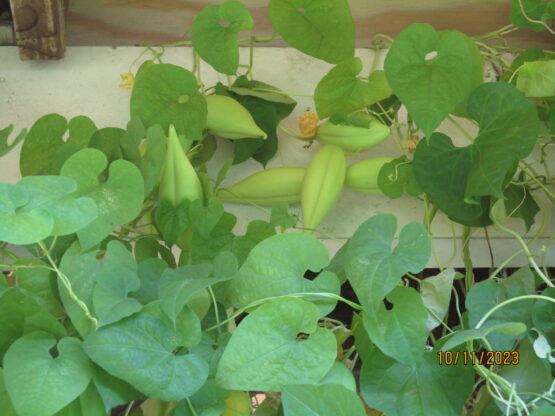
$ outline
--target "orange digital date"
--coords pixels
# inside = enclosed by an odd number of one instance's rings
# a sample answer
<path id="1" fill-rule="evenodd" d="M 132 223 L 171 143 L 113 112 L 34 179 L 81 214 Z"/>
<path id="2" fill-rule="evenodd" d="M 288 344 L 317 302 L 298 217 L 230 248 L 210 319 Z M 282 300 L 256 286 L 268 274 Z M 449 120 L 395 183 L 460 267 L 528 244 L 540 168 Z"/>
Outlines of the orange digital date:
<path id="1" fill-rule="evenodd" d="M 519 365 L 519 351 L 483 351 L 479 352 L 457 351 L 437 351 L 439 365 L 456 365 L 460 363 L 466 365 L 470 364 L 472 365 L 476 364 L 485 365 Z"/>

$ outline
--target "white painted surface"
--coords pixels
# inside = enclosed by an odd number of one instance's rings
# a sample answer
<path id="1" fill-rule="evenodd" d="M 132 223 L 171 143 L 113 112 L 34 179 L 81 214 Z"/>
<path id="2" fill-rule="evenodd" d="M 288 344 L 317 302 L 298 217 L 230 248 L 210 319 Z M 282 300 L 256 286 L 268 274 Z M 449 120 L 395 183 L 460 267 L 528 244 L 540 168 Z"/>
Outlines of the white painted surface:
<path id="1" fill-rule="evenodd" d="M 56 112 L 68 118 L 82 114 L 90 116 L 99 128 L 113 126 L 124 128 L 129 118 L 129 106 L 130 90 L 119 88 L 121 74 L 129 71 L 129 65 L 142 53 L 142 48 L 134 47 L 68 47 L 64 60 L 38 62 L 20 61 L 16 47 L 0 47 L 0 128 L 13 123 L 17 131 L 23 128 L 30 128 L 37 119 L 46 114 Z M 364 220 L 375 214 L 388 212 L 396 215 L 400 227 L 412 221 L 421 221 L 424 215 L 423 203 L 415 198 L 406 196 L 395 200 L 380 196 L 358 194 L 346 189 L 337 205 L 320 226 L 322 231 L 340 240 L 351 235 Z M 254 78 L 267 82 L 287 92 L 299 94 L 312 94 L 317 83 L 332 66 L 289 48 L 256 48 L 255 53 Z M 442 213 L 438 214 L 432 226 L 437 256 L 442 266 L 462 266 L 461 240 L 457 237 L 458 255 L 449 261 L 453 254 L 453 233 L 460 238 L 463 227 L 451 223 Z M 306 166 L 320 145 L 315 144 L 309 149 L 303 148 L 306 144 L 280 133 L 279 152 L 268 166 Z M 520 248 L 518 242 L 491 226 L 489 230 L 496 265 Z M 483 230 L 477 230 L 470 245 L 475 267 L 490 266 L 490 257 Z M 0 160 L 0 182 L 17 182 L 19 178 L 18 162 L 19 148 Z M 257 208 L 230 204 L 228 210 L 238 216 L 237 231 L 244 231 L 246 223 L 257 218 L 267 219 L 268 215 Z M 167 48 L 162 61 L 192 68 L 191 50 L 187 48 Z M 375 156 L 398 156 L 399 152 L 392 139 L 386 141 L 370 151 L 350 158 L 349 162 Z M 252 160 L 233 167 L 224 185 L 233 183 L 262 168 Z M 231 144 L 221 139 L 216 157 L 209 163 L 209 172 L 215 173 L 224 161 L 231 156 Z M 294 112 L 283 124 L 296 131 L 297 118 L 308 107 L 314 107 L 312 98 L 294 97 L 299 102 Z M 552 208 L 547 214 L 546 225 L 533 251 L 539 253 L 539 246 L 555 233 L 555 213 Z M 219 81 L 226 83 L 225 77 L 218 75 L 208 65 L 202 64 L 202 82 L 209 87 Z M 444 123 L 439 130 L 451 136 L 456 144 L 467 145 L 450 123 Z M 357 54 L 365 63 L 364 74 L 368 71 L 372 56 L 370 51 L 358 49 Z M 521 220 L 509 220 L 508 226 L 522 234 L 525 229 Z M 547 257 L 549 265 L 555 266 L 555 245 L 551 245 Z M 341 243 L 329 239 L 323 239 L 334 253 Z M 542 219 L 538 216 L 537 223 L 526 236 L 534 236 Z M 526 262 L 524 257 L 518 257 L 509 265 L 522 265 Z M 143 60 L 150 57 L 146 53 L 132 68 L 134 73 Z M 293 213 L 300 215 L 300 206 L 292 206 Z M 432 257 L 428 267 L 436 267 L 436 262 Z M 242 49 L 242 59 L 246 59 L 248 51 Z M 529 161 L 536 162 L 538 157 L 531 156 Z M 465 124 L 471 131 L 473 125 Z"/>

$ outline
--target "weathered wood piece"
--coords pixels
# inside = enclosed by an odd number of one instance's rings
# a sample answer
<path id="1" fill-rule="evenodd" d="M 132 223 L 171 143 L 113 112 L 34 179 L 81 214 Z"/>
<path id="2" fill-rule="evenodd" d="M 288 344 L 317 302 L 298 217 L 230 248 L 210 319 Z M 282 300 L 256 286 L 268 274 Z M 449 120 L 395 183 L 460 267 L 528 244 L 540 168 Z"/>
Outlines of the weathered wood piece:
<path id="1" fill-rule="evenodd" d="M 60 59 L 64 56 L 65 46 L 65 21 L 64 16 L 65 10 L 65 0 L 10 0 L 17 45 L 18 45 L 21 60 L 41 60 Z"/>

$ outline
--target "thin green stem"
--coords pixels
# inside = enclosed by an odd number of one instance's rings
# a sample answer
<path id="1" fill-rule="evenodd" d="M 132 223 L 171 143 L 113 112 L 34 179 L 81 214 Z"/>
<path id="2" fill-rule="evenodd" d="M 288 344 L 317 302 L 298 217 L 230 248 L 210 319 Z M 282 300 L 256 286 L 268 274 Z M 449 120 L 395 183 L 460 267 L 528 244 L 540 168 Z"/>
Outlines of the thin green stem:
<path id="1" fill-rule="evenodd" d="M 189 397 L 187 397 L 186 400 L 188 407 L 192 415 L 193 416 L 198 416 L 197 412 L 196 412 L 194 407 L 193 406 L 192 402 L 191 402 Z"/>
<path id="2" fill-rule="evenodd" d="M 555 285 L 550 281 L 549 277 L 544 274 L 539 268 L 532 255 L 528 247 L 520 235 L 514 231 L 509 228 L 504 226 L 496 220 L 495 216 L 492 216 L 492 219 L 497 227 L 511 235 L 518 240 L 522 247 L 529 261 L 534 269 L 538 274 L 541 279 L 550 287 L 554 287 Z"/>
<path id="3" fill-rule="evenodd" d="M 501 265 L 497 267 L 494 271 L 489 277 L 490 279 L 495 278 L 500 271 L 503 270 L 508 263 L 521 254 L 525 252 L 522 248 L 507 258 Z"/>
<path id="4" fill-rule="evenodd" d="M 456 232 L 454 226 L 454 221 L 449 221 L 451 229 L 453 244 L 453 255 L 448 259 L 446 267 L 450 267 L 452 261 L 456 258 L 458 253 Z"/>
<path id="5" fill-rule="evenodd" d="M 314 98 L 314 96 L 309 94 L 302 94 L 285 92 L 278 90 L 263 88 L 252 88 L 252 90 L 256 91 L 265 92 L 269 92 L 283 95 L 288 96 L 296 96 L 303 97 Z"/>
<path id="6" fill-rule="evenodd" d="M 281 40 L 283 36 L 277 35 L 271 35 L 273 36 L 257 37 L 252 37 L 254 36 L 244 38 L 240 38 L 236 41 L 240 42 L 238 43 L 242 42 L 254 40 L 254 42 L 259 43 L 267 43 L 276 40 Z"/>
<path id="7" fill-rule="evenodd" d="M 474 280 L 473 265 L 472 260 L 470 255 L 470 251 L 469 244 L 472 231 L 472 227 L 465 226 L 463 230 L 463 259 L 465 266 L 465 288 L 468 292 L 474 284 Z"/>
<path id="8" fill-rule="evenodd" d="M 425 195 L 424 198 L 425 217 L 424 220 L 425 226 L 431 238 L 431 246 L 434 259 L 435 262 L 440 271 L 443 271 L 444 268 L 442 266 L 438 256 L 435 243 L 433 239 L 433 235 L 431 231 L 431 225 L 434 218 L 438 210 L 437 206 L 433 206 L 430 213 L 429 207 L 430 201 L 427 195 Z"/>
<path id="9" fill-rule="evenodd" d="M 369 76 L 370 78 L 371 75 L 376 69 L 378 65 L 382 51 L 382 48 L 379 48 L 374 50 L 374 54 L 368 77 Z"/>
<path id="10" fill-rule="evenodd" d="M 42 269 L 46 269 L 50 271 L 54 271 L 55 272 L 56 270 L 52 268 L 47 266 L 37 265 L 16 265 L 0 264 L 0 268 L 15 269 L 23 269 L 27 268 L 32 269 L 37 268 Z"/>
<path id="11" fill-rule="evenodd" d="M 135 401 L 131 401 L 127 407 L 125 412 L 124 416 L 129 416 L 130 413 Z"/>
<path id="12" fill-rule="evenodd" d="M 538 174 L 535 171 L 530 164 L 523 160 L 519 161 L 525 166 L 524 169 L 521 165 L 521 169 L 525 170 L 529 175 L 534 182 L 540 187 L 551 201 L 555 204 L 555 194 L 554 194 L 545 187 L 543 183 L 537 179 Z"/>
<path id="13" fill-rule="evenodd" d="M 292 137 L 305 142 L 309 141 L 311 141 L 297 134 L 280 123 L 279 122 L 278 127 L 279 129 L 288 135 Z"/>
<path id="14" fill-rule="evenodd" d="M 523 2 L 522 0 L 518 0 L 519 7 L 521 12 L 525 19 L 532 23 L 540 24 L 541 25 L 546 29 L 553 35 L 555 35 L 555 31 L 548 26 L 545 22 L 531 18 L 527 13 L 524 7 Z"/>
<path id="15" fill-rule="evenodd" d="M 501 308 L 507 305 L 521 300 L 530 299 L 539 299 L 555 303 L 555 299 L 546 296 L 538 295 L 525 295 L 521 296 L 515 297 L 504 301 L 498 304 L 489 310 L 481 319 L 474 328 L 479 329 L 491 315 Z"/>
<path id="16" fill-rule="evenodd" d="M 510 31 L 514 29 L 518 29 L 513 24 L 509 24 L 497 30 L 483 34 L 471 37 L 475 40 L 480 40 L 497 37 L 506 32 Z"/>
<path id="17" fill-rule="evenodd" d="M 43 242 L 39 242 L 38 244 L 45 254 L 51 265 L 54 270 L 60 279 L 62 283 L 68 292 L 71 299 L 75 301 L 84 312 L 86 317 L 92 321 L 95 327 L 99 326 L 98 325 L 98 321 L 90 312 L 86 304 L 80 299 L 77 296 L 73 290 L 71 283 L 65 274 L 59 269 L 44 245 Z"/>
<path id="18" fill-rule="evenodd" d="M 337 242 L 342 243 L 343 241 L 336 237 L 319 229 L 315 228 L 312 228 L 295 226 L 291 228 L 296 229 L 304 231 L 316 232 L 324 236 L 329 239 Z"/>
<path id="19" fill-rule="evenodd" d="M 216 321 L 218 334 L 221 334 L 220 321 L 218 307 L 215 295 L 211 286 L 208 286 L 208 290 L 212 301 L 215 313 L 215 317 Z"/>
<path id="20" fill-rule="evenodd" d="M 454 331 L 444 322 L 442 318 L 437 315 L 432 309 L 426 306 L 425 305 L 426 310 L 446 329 L 449 333 L 453 333 Z"/>

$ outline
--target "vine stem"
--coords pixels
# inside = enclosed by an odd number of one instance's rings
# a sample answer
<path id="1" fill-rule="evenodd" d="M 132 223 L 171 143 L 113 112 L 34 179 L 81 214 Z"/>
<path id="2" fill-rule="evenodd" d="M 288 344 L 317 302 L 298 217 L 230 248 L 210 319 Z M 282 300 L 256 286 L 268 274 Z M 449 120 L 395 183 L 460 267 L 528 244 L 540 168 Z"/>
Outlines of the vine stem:
<path id="1" fill-rule="evenodd" d="M 220 321 L 219 313 L 216 299 L 215 295 L 211 286 L 208 286 L 208 290 L 214 307 L 215 315 L 216 322 L 218 334 L 221 334 Z"/>
<path id="2" fill-rule="evenodd" d="M 425 218 L 425 224 L 427 231 L 431 238 L 431 246 L 434 259 L 438 268 L 442 271 L 444 270 L 439 260 L 437 253 L 436 247 L 431 229 L 431 225 L 434 218 L 438 210 L 437 206 L 433 205 L 431 213 L 429 207 L 430 201 L 426 194 L 424 198 Z"/>
<path id="3" fill-rule="evenodd" d="M 537 174 L 530 164 L 524 161 L 525 160 L 520 160 L 520 162 L 526 167 L 524 168 L 523 169 L 521 165 L 521 168 L 529 173 L 529 175 L 534 182 L 541 188 L 550 200 L 555 204 L 555 194 L 554 194 L 546 188 L 544 184 L 540 183 L 542 182 L 537 179 Z"/>
<path id="4" fill-rule="evenodd" d="M 549 27 L 546 23 L 540 20 L 533 19 L 529 17 L 525 10 L 522 0 L 518 0 L 519 7 L 521 12 L 525 19 L 532 23 L 536 23 L 541 25 L 545 28 L 553 35 L 555 35 L 555 31 Z"/>
<path id="5" fill-rule="evenodd" d="M 39 247 L 43 250 L 52 267 L 58 276 L 68 292 L 71 299 L 75 301 L 83 311 L 88 319 L 92 321 L 95 327 L 98 327 L 98 321 L 90 312 L 86 304 L 80 299 L 77 296 L 73 290 L 71 283 L 65 274 L 59 269 L 54 261 L 51 256 L 49 251 L 46 248 L 42 241 L 38 243 Z"/>
<path id="6" fill-rule="evenodd" d="M 129 416 L 131 410 L 134 404 L 134 401 L 131 401 L 127 407 L 125 412 L 124 416 Z"/>
<path id="7" fill-rule="evenodd" d="M 469 245 L 472 232 L 472 228 L 464 225 L 463 234 L 463 260 L 466 268 L 465 277 L 465 287 L 467 291 L 474 285 L 474 279 L 473 266 L 470 254 L 470 249 Z"/>
<path id="8" fill-rule="evenodd" d="M 297 96 L 301 97 L 314 98 L 314 95 L 285 92 L 278 90 L 263 88 L 252 88 L 252 90 L 257 91 L 263 92 L 267 92 L 279 94 L 289 96 Z"/>
<path id="9" fill-rule="evenodd" d="M 279 129 L 288 135 L 292 137 L 305 142 L 310 141 L 305 138 L 302 137 L 286 127 L 279 123 L 278 126 Z"/>
<path id="10" fill-rule="evenodd" d="M 538 295 L 523 295 L 506 300 L 500 303 L 488 311 L 481 319 L 476 325 L 475 329 L 479 329 L 491 315 L 504 306 L 520 300 L 531 299 L 538 299 L 545 300 L 550 302 L 555 303 L 555 299 L 546 296 Z"/>
<path id="11" fill-rule="evenodd" d="M 514 30 L 515 30 L 519 29 L 512 24 L 509 24 L 505 26 L 495 31 L 494 31 L 471 37 L 475 40 L 481 40 L 489 38 L 496 37 Z"/>
<path id="12" fill-rule="evenodd" d="M 198 416 L 198 415 L 195 410 L 191 402 L 189 397 L 187 397 L 186 400 L 188 406 L 193 416 Z"/>
<path id="13" fill-rule="evenodd" d="M 44 269 L 51 271 L 56 271 L 55 269 L 47 266 L 37 265 L 18 265 L 0 264 L 0 267 L 3 268 L 11 269 L 28 268 L 35 269 L 33 268 Z"/>
<path id="14" fill-rule="evenodd" d="M 520 235 L 514 231 L 507 227 L 506 227 L 499 223 L 495 216 L 491 217 L 497 227 L 516 238 L 521 245 L 529 261 L 534 269 L 538 274 L 543 281 L 550 287 L 555 287 L 555 286 L 545 274 L 540 270 L 531 253 L 528 247 Z"/>

